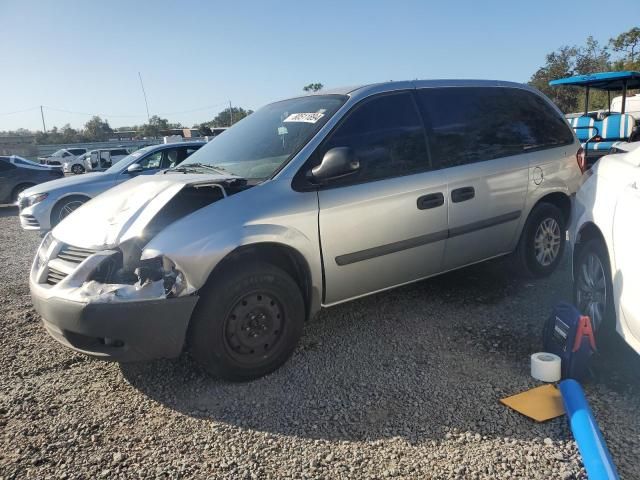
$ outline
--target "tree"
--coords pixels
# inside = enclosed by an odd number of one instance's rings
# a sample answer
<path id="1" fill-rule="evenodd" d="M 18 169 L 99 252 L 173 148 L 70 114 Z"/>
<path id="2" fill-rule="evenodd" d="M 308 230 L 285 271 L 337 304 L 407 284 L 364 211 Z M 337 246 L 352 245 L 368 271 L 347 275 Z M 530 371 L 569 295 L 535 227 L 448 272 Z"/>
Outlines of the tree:
<path id="1" fill-rule="evenodd" d="M 322 83 L 311 83 L 303 87 L 303 91 L 308 92 L 317 92 L 321 90 L 324 86 Z"/>
<path id="2" fill-rule="evenodd" d="M 252 110 L 246 110 L 241 107 L 230 107 L 218 113 L 216 117 L 213 120 L 200 124 L 198 128 L 199 128 L 201 132 L 206 128 L 225 127 L 231 126 L 252 113 Z"/>
<path id="3" fill-rule="evenodd" d="M 66 123 L 60 131 L 62 138 L 62 143 L 76 143 L 82 141 L 83 139 L 79 132 L 71 127 L 69 123 Z"/>
<path id="4" fill-rule="evenodd" d="M 100 116 L 94 116 L 86 123 L 84 127 L 84 131 L 89 141 L 103 141 L 108 139 L 112 132 L 112 130 L 106 120 L 102 120 Z"/>
<path id="5" fill-rule="evenodd" d="M 628 69 L 640 69 L 640 58 L 635 56 L 640 53 L 640 27 L 635 27 L 621 34 L 617 37 L 610 40 L 610 45 L 615 52 L 624 52 L 623 58 L 619 60 L 621 68 Z"/>
<path id="6" fill-rule="evenodd" d="M 575 62 L 578 52 L 577 47 L 564 46 L 556 51 L 551 53 L 546 56 L 546 63 L 536 71 L 530 79 L 529 84 L 541 91 L 546 95 L 564 112 L 574 112 L 578 104 L 578 93 L 575 89 L 568 87 L 549 87 L 549 81 L 570 76 L 574 74 Z"/>
<path id="7" fill-rule="evenodd" d="M 167 119 L 162 118 L 156 115 L 150 117 L 149 122 L 139 127 L 139 132 L 142 136 L 147 137 L 156 137 L 160 136 L 170 128 L 170 125 Z"/>

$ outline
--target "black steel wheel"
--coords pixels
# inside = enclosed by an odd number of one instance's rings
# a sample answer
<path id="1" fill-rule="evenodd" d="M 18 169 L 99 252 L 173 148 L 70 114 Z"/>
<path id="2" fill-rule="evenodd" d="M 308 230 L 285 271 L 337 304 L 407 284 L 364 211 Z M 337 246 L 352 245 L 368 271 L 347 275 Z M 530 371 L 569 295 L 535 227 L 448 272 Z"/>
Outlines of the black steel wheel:
<path id="1" fill-rule="evenodd" d="M 233 264 L 216 273 L 216 277 L 200 291 L 200 299 L 191 319 L 188 340 L 191 353 L 209 374 L 234 381 L 246 381 L 265 375 L 277 369 L 290 357 L 302 333 L 305 316 L 305 305 L 299 286 L 285 271 L 273 265 L 259 262 Z"/>
<path id="2" fill-rule="evenodd" d="M 233 306 L 225 321 L 225 346 L 231 356 L 241 363 L 249 365 L 253 365 L 262 363 L 278 350 L 278 345 L 283 335 L 284 310 L 275 296 L 265 292 L 257 291 L 245 296 Z"/>

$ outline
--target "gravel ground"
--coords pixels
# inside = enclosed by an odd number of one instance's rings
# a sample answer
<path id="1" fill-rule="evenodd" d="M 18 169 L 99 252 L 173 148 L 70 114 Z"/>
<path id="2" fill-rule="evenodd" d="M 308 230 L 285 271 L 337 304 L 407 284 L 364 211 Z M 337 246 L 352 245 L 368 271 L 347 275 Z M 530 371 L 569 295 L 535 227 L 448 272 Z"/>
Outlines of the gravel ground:
<path id="1" fill-rule="evenodd" d="M 0 298 L 0 478 L 387 478 L 586 478 L 565 417 L 539 425 L 500 405 L 497 399 L 537 385 L 529 376 L 528 354 L 540 350 L 540 326 L 555 301 L 570 298 L 570 280 L 567 265 L 547 280 L 528 282 L 509 276 L 501 261 L 488 263 L 327 310 L 307 325 L 301 344 L 288 364 L 268 377 L 247 384 L 233 384 L 206 377 L 186 354 L 174 361 L 121 365 L 91 360 L 63 348 L 46 335 L 30 303 L 26 275 L 40 237 L 20 230 L 14 209 L 0 207 L 0 262 L 3 266 L 3 294 Z M 585 389 L 623 479 L 640 477 L 640 395 L 640 359 L 619 343 L 602 354 L 595 366 L 595 378 Z"/>

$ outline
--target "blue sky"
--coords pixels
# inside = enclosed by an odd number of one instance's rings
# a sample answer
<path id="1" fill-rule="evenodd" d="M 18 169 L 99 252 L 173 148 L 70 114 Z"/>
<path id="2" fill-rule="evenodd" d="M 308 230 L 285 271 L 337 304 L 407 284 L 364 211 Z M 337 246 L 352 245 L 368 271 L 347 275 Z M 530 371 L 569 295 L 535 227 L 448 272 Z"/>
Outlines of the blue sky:
<path id="1" fill-rule="evenodd" d="M 1 35 L 0 52 L 0 130 L 20 128 L 42 129 L 38 105 L 45 105 L 47 127 L 69 123 L 76 128 L 82 126 L 90 116 L 56 110 L 101 114 L 113 127 L 145 122 L 146 114 L 137 71 L 142 73 L 151 112 L 188 125 L 212 119 L 231 99 L 233 105 L 254 109 L 273 100 L 299 94 L 303 85 L 320 81 L 327 87 L 416 78 L 491 78 L 525 82 L 544 61 L 545 54 L 565 44 L 583 44 L 588 34 L 605 43 L 611 37 L 640 24 L 640 3 L 636 0 L 620 0 L 603 12 L 603 1 L 528 1 L 500 0 L 470 1 L 316 1 L 142 1 L 0 0 Z M 6 113 L 30 109 L 21 113 Z"/>

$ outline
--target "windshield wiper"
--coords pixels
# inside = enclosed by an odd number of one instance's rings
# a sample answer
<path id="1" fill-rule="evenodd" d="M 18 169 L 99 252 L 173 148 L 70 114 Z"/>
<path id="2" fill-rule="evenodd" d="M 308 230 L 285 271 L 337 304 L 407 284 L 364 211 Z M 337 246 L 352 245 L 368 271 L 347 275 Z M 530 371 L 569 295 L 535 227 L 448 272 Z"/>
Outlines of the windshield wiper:
<path id="1" fill-rule="evenodd" d="M 196 172 L 200 169 L 203 169 L 213 171 L 222 174 L 227 173 L 222 170 L 224 169 L 217 168 L 207 164 L 201 163 L 191 163 L 191 164 L 180 166 L 165 170 L 164 173 L 173 172 L 187 173 L 188 172 Z"/>

